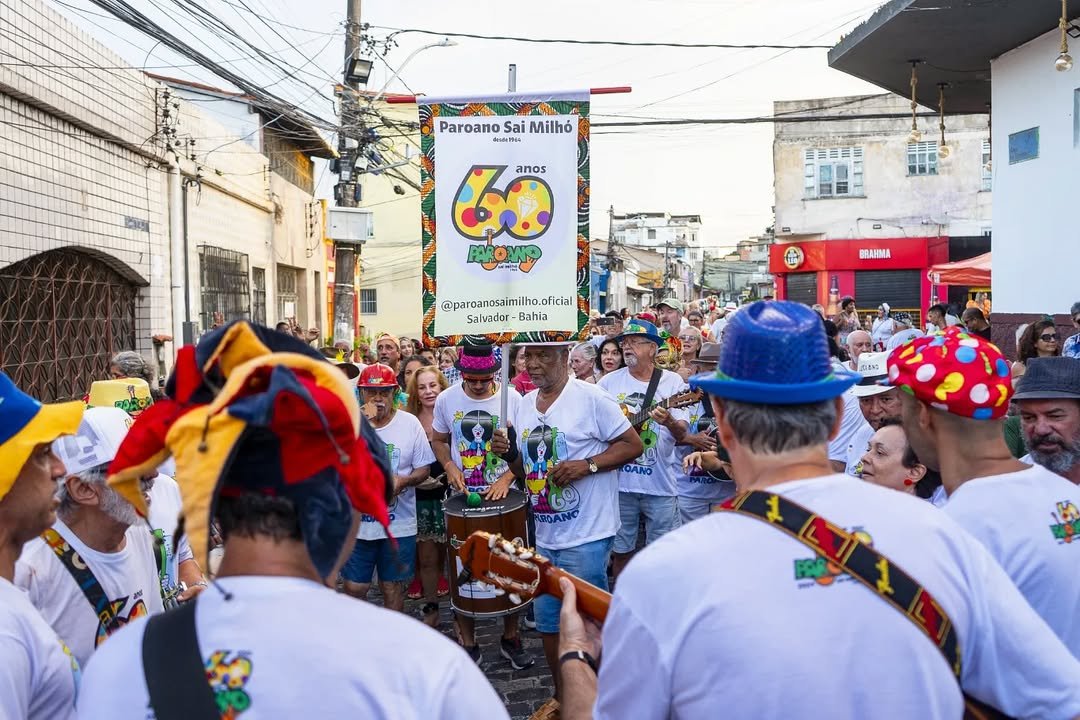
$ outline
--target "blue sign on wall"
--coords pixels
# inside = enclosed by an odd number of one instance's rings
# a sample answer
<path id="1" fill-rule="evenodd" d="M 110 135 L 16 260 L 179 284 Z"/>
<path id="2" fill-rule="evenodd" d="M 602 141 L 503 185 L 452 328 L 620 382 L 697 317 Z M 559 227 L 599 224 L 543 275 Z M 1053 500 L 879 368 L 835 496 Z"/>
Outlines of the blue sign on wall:
<path id="1" fill-rule="evenodd" d="M 1009 164 L 1014 164 L 1038 158 L 1039 154 L 1039 128 L 1035 127 L 1010 134 L 1008 138 Z"/>

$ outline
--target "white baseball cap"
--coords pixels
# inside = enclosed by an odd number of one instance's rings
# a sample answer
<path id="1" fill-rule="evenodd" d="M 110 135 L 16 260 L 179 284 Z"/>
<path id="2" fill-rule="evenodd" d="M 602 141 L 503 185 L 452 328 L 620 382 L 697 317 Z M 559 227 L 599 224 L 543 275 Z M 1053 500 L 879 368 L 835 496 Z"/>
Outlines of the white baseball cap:
<path id="1" fill-rule="evenodd" d="M 111 463 L 115 457 L 121 444 L 134 421 L 126 412 L 116 407 L 89 407 L 84 413 L 76 434 L 59 438 L 53 444 L 54 452 L 64 463 L 68 476 L 81 474 L 87 470 Z"/>
<path id="2" fill-rule="evenodd" d="M 738 306 L 737 305 L 734 301 L 728 301 L 725 306 L 726 311 L 727 310 L 737 310 Z"/>
<path id="3" fill-rule="evenodd" d="M 862 375 L 862 379 L 852 388 L 856 397 L 867 397 L 887 392 L 893 388 L 889 386 L 877 384 L 881 381 L 887 379 L 888 373 L 887 362 L 888 352 L 877 352 L 875 353 L 863 353 L 859 356 L 858 367 L 858 372 Z"/>

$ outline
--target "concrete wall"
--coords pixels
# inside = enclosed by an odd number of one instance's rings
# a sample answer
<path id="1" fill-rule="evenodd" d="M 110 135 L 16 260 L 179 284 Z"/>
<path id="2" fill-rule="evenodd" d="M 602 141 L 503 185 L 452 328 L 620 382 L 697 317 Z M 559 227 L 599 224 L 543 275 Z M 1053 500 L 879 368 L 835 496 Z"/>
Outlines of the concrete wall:
<path id="1" fill-rule="evenodd" d="M 995 270 L 1008 269 L 993 275 L 993 314 L 1065 314 L 1080 295 L 1076 282 L 1078 264 L 1074 255 L 1080 232 L 1072 211 L 1080 184 L 1080 151 L 1074 129 L 1077 94 L 1080 90 L 1080 66 L 1067 73 L 1054 70 L 1059 40 L 1055 30 L 992 61 L 992 85 L 995 217 L 993 256 Z M 1035 127 L 1039 128 L 1039 158 L 1010 165 L 1008 152 L 1009 134 Z"/>
<path id="2" fill-rule="evenodd" d="M 982 143 L 988 136 L 986 116 L 946 117 L 946 141 L 953 151 L 948 161 L 939 161 L 937 176 L 907 176 L 907 148 L 911 119 L 864 120 L 776 123 L 774 141 L 774 175 L 776 235 L 781 240 L 802 236 L 814 239 L 833 239 L 944 236 L 978 236 L 991 228 L 991 194 L 981 190 Z M 807 148 L 863 147 L 864 197 L 804 199 L 804 159 Z M 774 103 L 774 114 L 830 114 L 910 113 L 910 101 L 887 93 L 862 99 L 832 98 Z M 938 118 L 918 118 L 924 141 L 938 139 Z"/>
<path id="3" fill-rule="evenodd" d="M 152 334 L 173 334 L 168 181 L 159 115 L 164 87 L 141 72 L 127 67 L 123 60 L 40 0 L 0 0 L 0 44 L 5 54 L 0 67 L 0 267 L 51 249 L 75 245 L 93 250 L 133 282 L 149 284 L 140 290 L 136 315 L 137 350 L 150 356 Z M 301 324 L 324 327 L 325 288 L 315 290 L 315 273 L 326 283 L 320 210 L 313 208 L 310 195 L 270 172 L 267 157 L 204 112 L 203 103 L 180 101 L 175 136 L 183 142 L 192 137 L 196 144 L 179 148 L 182 154 L 195 153 L 194 162 L 185 157 L 180 166 L 186 178 L 201 177 L 201 189 L 189 189 L 188 259 L 191 282 L 191 317 L 197 321 L 200 309 L 198 246 L 204 244 L 246 253 L 251 266 L 266 269 L 268 323 L 276 321 L 275 280 L 277 263 L 302 269 Z"/>
<path id="4" fill-rule="evenodd" d="M 156 157 L 149 141 L 156 132 L 153 84 L 139 71 L 114 69 L 125 65 L 123 61 L 39 0 L 0 0 L 0 30 L 4 55 L 0 70 L 0 267 L 46 251 L 69 246 L 87 247 L 102 253 L 107 262 L 128 278 L 150 284 L 140 291 L 136 317 L 137 350 L 150 355 L 152 334 L 170 334 L 168 235 L 165 174 L 148 167 Z"/>

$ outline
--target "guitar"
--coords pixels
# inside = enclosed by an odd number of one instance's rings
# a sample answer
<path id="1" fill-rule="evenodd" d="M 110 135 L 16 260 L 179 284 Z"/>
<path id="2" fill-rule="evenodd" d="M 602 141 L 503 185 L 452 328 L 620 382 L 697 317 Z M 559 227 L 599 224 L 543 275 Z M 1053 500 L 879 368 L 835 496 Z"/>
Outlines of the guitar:
<path id="1" fill-rule="evenodd" d="M 511 603 L 519 604 L 538 595 L 547 594 L 562 600 L 563 596 L 558 580 L 565 577 L 573 584 L 577 595 L 577 610 L 603 624 L 611 601 L 611 594 L 553 565 L 551 561 L 521 544 L 508 541 L 501 536 L 483 531 L 476 531 L 471 534 L 459 550 L 458 556 L 465 568 L 459 585 L 476 578 L 510 594 Z M 964 693 L 965 712 L 963 716 L 964 720 L 1010 720 L 1008 716 Z"/>
<path id="2" fill-rule="evenodd" d="M 698 390 L 687 390 L 657 402 L 648 408 L 644 408 L 633 414 L 623 405 L 623 411 L 634 430 L 640 429 L 641 425 L 650 420 L 650 412 L 656 408 L 675 409 L 686 407 L 696 403 L 702 398 L 702 392 Z"/>

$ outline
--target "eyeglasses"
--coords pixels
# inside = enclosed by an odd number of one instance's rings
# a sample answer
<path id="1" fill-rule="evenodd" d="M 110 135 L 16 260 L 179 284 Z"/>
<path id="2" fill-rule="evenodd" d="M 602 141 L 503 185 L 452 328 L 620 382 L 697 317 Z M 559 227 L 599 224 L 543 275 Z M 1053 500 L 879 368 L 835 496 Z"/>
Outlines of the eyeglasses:
<path id="1" fill-rule="evenodd" d="M 700 339 L 700 337 L 695 335 L 680 335 L 679 337 L 680 341 L 685 342 L 692 342 Z"/>
<path id="2" fill-rule="evenodd" d="M 1044 342 L 1049 342 L 1053 341 L 1055 342 L 1059 339 L 1059 335 L 1056 333 L 1048 333 L 1040 335 L 1039 339 Z"/>

